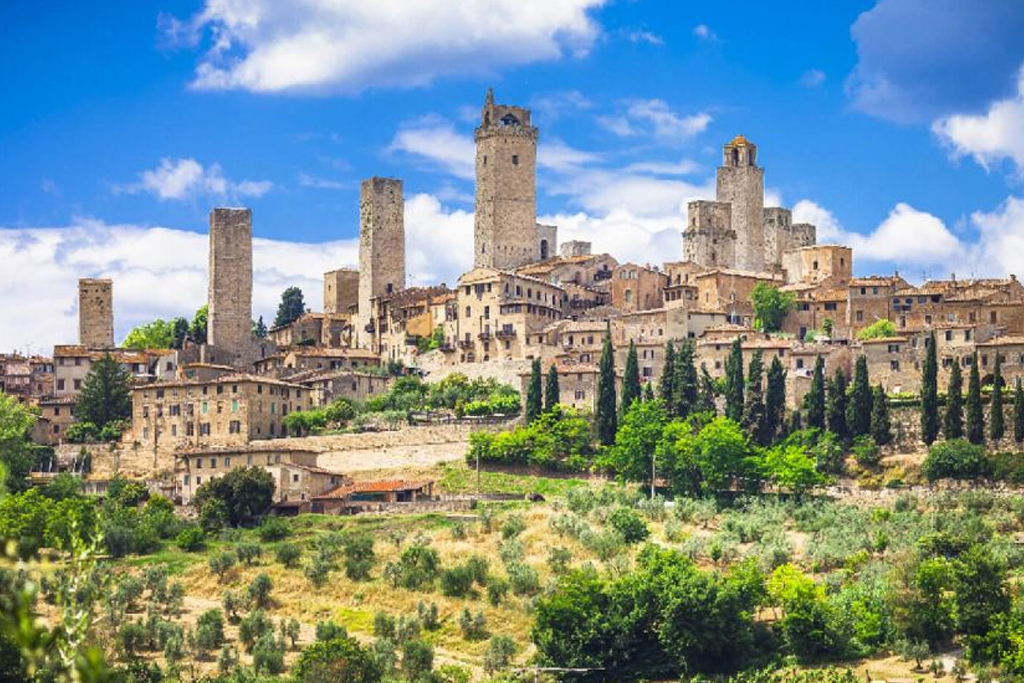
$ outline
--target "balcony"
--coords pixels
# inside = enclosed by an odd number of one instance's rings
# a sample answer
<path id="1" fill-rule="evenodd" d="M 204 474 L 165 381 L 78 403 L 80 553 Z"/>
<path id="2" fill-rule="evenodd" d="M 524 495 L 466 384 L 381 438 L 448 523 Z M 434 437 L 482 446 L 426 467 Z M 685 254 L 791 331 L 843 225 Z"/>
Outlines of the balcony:
<path id="1" fill-rule="evenodd" d="M 474 347 L 474 342 L 470 339 L 459 339 L 458 344 L 459 348 L 466 349 L 470 349 Z"/>
<path id="2" fill-rule="evenodd" d="M 451 343 L 446 341 L 446 342 L 441 343 L 438 349 L 444 353 L 449 353 L 454 351 L 455 347 Z"/>
<path id="3" fill-rule="evenodd" d="M 515 328 L 504 328 L 496 331 L 496 335 L 499 339 L 506 338 L 514 338 L 517 334 Z"/>
<path id="4" fill-rule="evenodd" d="M 489 341 L 492 337 L 492 333 L 489 331 L 483 331 L 478 334 L 478 338 L 483 341 Z"/>

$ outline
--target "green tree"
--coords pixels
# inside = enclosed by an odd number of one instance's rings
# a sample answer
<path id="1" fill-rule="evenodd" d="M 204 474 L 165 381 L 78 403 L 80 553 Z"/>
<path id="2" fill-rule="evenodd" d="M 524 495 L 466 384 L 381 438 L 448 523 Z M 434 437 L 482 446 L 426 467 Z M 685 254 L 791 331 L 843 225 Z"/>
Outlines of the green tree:
<path id="1" fill-rule="evenodd" d="M 725 366 L 725 383 L 726 417 L 738 423 L 742 421 L 744 406 L 744 385 L 742 347 L 741 339 L 737 337 L 732 343 L 729 356 L 727 358 Z"/>
<path id="2" fill-rule="evenodd" d="M 808 392 L 804 397 L 804 408 L 806 412 L 807 424 L 809 428 L 826 429 L 826 394 L 824 374 L 824 359 L 821 355 L 816 360 L 811 382 Z"/>
<path id="3" fill-rule="evenodd" d="M 880 383 L 872 390 L 871 435 L 878 446 L 885 445 L 891 442 L 893 438 L 890 413 L 887 396 Z"/>
<path id="4" fill-rule="evenodd" d="M 1013 404 L 1014 432 L 1014 440 L 1018 443 L 1024 442 L 1024 388 L 1022 385 L 1020 377 L 1017 377 L 1015 385 Z"/>
<path id="5" fill-rule="evenodd" d="M 992 630 L 993 622 L 1010 609 L 1010 595 L 1008 590 L 1005 564 L 994 556 L 988 546 L 976 542 L 955 561 L 954 572 L 956 581 L 955 600 L 955 612 L 958 630 L 968 636 L 968 643 L 973 651 L 975 643 Z"/>
<path id="6" fill-rule="evenodd" d="M 189 337 L 195 344 L 205 344 L 207 340 L 208 314 L 209 305 L 204 303 L 195 313 L 189 328 Z"/>
<path id="7" fill-rule="evenodd" d="M 753 354 L 749 366 L 746 381 L 744 410 L 743 417 L 743 427 L 751 437 L 757 438 L 763 426 L 765 408 L 763 390 L 763 357 L 761 349 L 757 349 Z"/>
<path id="8" fill-rule="evenodd" d="M 6 474 L 6 481 L 0 481 L 0 485 L 5 483 L 8 490 L 15 493 L 23 491 L 29 486 L 28 477 L 34 463 L 30 439 L 30 435 L 37 416 L 13 396 L 0 392 L 0 477 Z"/>
<path id="9" fill-rule="evenodd" d="M 926 353 L 922 368 L 920 408 L 922 439 L 927 446 L 933 443 L 938 435 L 940 426 L 938 412 L 939 408 L 937 378 L 937 353 L 935 333 L 932 331 L 926 341 Z"/>
<path id="10" fill-rule="evenodd" d="M 655 400 L 655 396 L 653 386 L 653 381 L 647 381 L 644 385 L 644 389 L 643 393 L 642 400 L 646 401 L 650 401 Z"/>
<path id="11" fill-rule="evenodd" d="M 772 359 L 767 374 L 765 397 L 765 411 L 758 441 L 763 445 L 769 445 L 774 442 L 782 427 L 785 414 L 785 391 L 786 373 L 780 360 L 777 356 Z"/>
<path id="12" fill-rule="evenodd" d="M 816 486 L 826 483 L 829 478 L 818 471 L 815 458 L 807 453 L 803 446 L 781 444 L 773 448 L 768 449 L 765 454 L 763 464 L 766 476 L 777 485 L 797 494 L 802 493 Z"/>
<path id="13" fill-rule="evenodd" d="M 255 339 L 263 339 L 267 337 L 268 333 L 268 329 L 265 323 L 262 315 L 260 315 L 257 320 L 252 321 L 252 334 Z"/>
<path id="14" fill-rule="evenodd" d="M 846 418 L 848 396 L 847 395 L 848 386 L 845 374 L 841 368 L 837 368 L 832 379 L 827 384 L 826 418 L 829 431 L 833 433 L 840 439 L 844 440 L 850 438 Z"/>
<path id="15" fill-rule="evenodd" d="M 871 386 L 869 382 L 868 369 L 866 356 L 860 355 L 856 361 L 853 381 L 849 391 L 850 395 L 847 411 L 847 424 L 850 435 L 854 437 L 870 433 L 870 423 L 872 403 Z"/>
<path id="16" fill-rule="evenodd" d="M 794 294 L 789 292 L 782 292 L 779 288 L 759 282 L 750 293 L 755 316 L 755 326 L 765 332 L 774 332 L 779 331 L 786 316 L 795 307 L 796 299 Z"/>
<path id="17" fill-rule="evenodd" d="M 662 400 L 636 402 L 626 411 L 615 437 L 614 445 L 608 451 L 609 464 L 618 476 L 630 481 L 650 482 L 653 458 L 668 418 L 663 401 Z"/>
<path id="18" fill-rule="evenodd" d="M 595 420 L 598 438 L 602 444 L 609 445 L 614 442 L 617 425 L 614 358 L 611 339 L 610 322 L 606 328 L 603 342 L 599 368 L 598 391 Z"/>
<path id="19" fill-rule="evenodd" d="M 541 362 L 539 357 L 533 359 L 531 366 L 531 374 L 527 390 L 525 416 L 527 424 L 532 423 L 543 411 L 542 383 L 541 372 Z"/>
<path id="20" fill-rule="evenodd" d="M 158 318 L 151 322 L 134 327 L 125 338 L 121 345 L 124 348 L 144 350 L 145 349 L 165 349 L 172 348 L 174 337 L 174 323 Z"/>
<path id="21" fill-rule="evenodd" d="M 281 299 L 276 315 L 273 326 L 278 327 L 292 323 L 305 313 L 305 305 L 302 290 L 298 287 L 292 286 L 287 288 L 282 292 Z"/>
<path id="22" fill-rule="evenodd" d="M 695 348 L 691 341 L 685 340 L 679 344 L 673 367 L 672 391 L 671 400 L 666 407 L 670 414 L 680 418 L 684 418 L 697 409 L 698 397 L 698 381 L 694 361 Z"/>
<path id="23" fill-rule="evenodd" d="M 984 442 L 984 434 L 985 430 L 981 391 L 981 384 L 977 352 L 973 352 L 968 384 L 968 391 L 966 403 L 966 434 L 969 441 L 974 444 L 980 444 Z"/>
<path id="24" fill-rule="evenodd" d="M 555 363 L 552 363 L 547 372 L 545 389 L 544 394 L 544 408 L 545 412 L 551 412 L 560 402 L 560 390 L 558 372 Z"/>
<path id="25" fill-rule="evenodd" d="M 666 406 L 672 403 L 674 391 L 673 388 L 675 355 L 675 347 L 672 341 L 666 342 L 665 357 L 661 376 L 659 379 L 659 385 L 658 396 L 665 402 Z"/>
<path id="26" fill-rule="evenodd" d="M 963 381 L 961 367 L 959 359 L 954 359 L 947 390 L 946 407 L 943 422 L 943 433 L 946 440 L 950 440 L 962 438 L 964 434 L 963 413 Z"/>
<path id="27" fill-rule="evenodd" d="M 189 321 L 183 317 L 179 316 L 173 319 L 172 324 L 172 334 L 171 349 L 182 349 L 189 333 Z"/>
<path id="28" fill-rule="evenodd" d="M 715 412 L 716 409 L 715 400 L 716 393 L 714 381 L 707 369 L 706 364 L 702 363 L 700 370 L 700 387 L 698 395 L 697 412 Z"/>
<path id="29" fill-rule="evenodd" d="M 897 336 L 897 331 L 894 323 L 886 318 L 882 318 L 862 329 L 857 335 L 858 339 L 863 340 L 867 340 L 883 338 L 891 338 Z"/>
<path id="30" fill-rule="evenodd" d="M 1003 380 L 1001 370 L 1001 359 L 998 350 L 995 355 L 993 374 L 993 381 L 990 402 L 989 425 L 989 438 L 994 441 L 1001 440 L 1005 432 L 1005 427 L 1003 403 Z"/>
<path id="31" fill-rule="evenodd" d="M 226 522 L 235 526 L 265 513 L 272 503 L 275 486 L 272 476 L 265 469 L 255 466 L 231 469 L 226 475 L 209 479 L 200 486 L 195 495 L 195 505 L 199 509 L 201 518 L 208 507 L 223 511 Z"/>
<path id="32" fill-rule="evenodd" d="M 632 405 L 633 402 L 641 397 L 641 391 L 638 362 L 635 346 L 631 339 L 627 355 L 622 385 L 620 408 L 624 414 Z"/>
<path id="33" fill-rule="evenodd" d="M 76 405 L 76 417 L 81 421 L 90 422 L 100 429 L 111 423 L 131 418 L 131 374 L 108 353 L 101 358 L 94 362 L 84 380 Z"/>
<path id="34" fill-rule="evenodd" d="M 297 661 L 292 673 L 296 683 L 335 683 L 341 681 L 348 683 L 378 683 L 383 676 L 375 658 L 352 638 L 341 636 L 326 640 L 318 640 L 304 648 Z"/>

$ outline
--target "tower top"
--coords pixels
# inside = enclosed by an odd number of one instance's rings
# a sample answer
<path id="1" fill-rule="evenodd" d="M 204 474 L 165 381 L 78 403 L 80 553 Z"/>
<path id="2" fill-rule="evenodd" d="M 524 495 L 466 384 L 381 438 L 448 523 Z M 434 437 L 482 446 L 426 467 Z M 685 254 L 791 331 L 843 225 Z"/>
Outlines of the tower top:
<path id="1" fill-rule="evenodd" d="M 524 136 L 536 138 L 538 129 L 531 125 L 531 113 L 529 109 L 513 105 L 495 104 L 493 90 L 489 88 L 487 92 L 481 114 L 481 124 L 476 130 L 477 138 L 491 134 L 495 134 Z"/>
<path id="2" fill-rule="evenodd" d="M 723 146 L 723 166 L 730 167 L 756 167 L 756 160 L 757 146 L 744 137 L 741 133 Z"/>

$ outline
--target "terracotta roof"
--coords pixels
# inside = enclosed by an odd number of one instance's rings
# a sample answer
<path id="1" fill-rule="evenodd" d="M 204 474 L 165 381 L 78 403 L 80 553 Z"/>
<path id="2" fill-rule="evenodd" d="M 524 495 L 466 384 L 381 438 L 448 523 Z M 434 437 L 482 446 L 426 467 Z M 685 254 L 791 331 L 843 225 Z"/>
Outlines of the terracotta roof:
<path id="1" fill-rule="evenodd" d="M 740 147 L 753 146 L 742 134 L 735 136 L 728 144 L 727 146 L 736 146 Z"/>
<path id="2" fill-rule="evenodd" d="M 250 383 L 271 384 L 298 389 L 306 389 L 306 387 L 296 383 L 273 379 L 269 377 L 254 375 L 246 373 L 237 373 L 213 378 L 206 380 L 187 380 L 161 381 L 135 386 L 132 390 L 139 391 L 174 387 L 193 386 L 239 383 Z"/>
<path id="3" fill-rule="evenodd" d="M 858 340 L 862 345 L 868 344 L 897 343 L 905 342 L 909 341 L 909 338 L 904 336 L 895 336 L 893 337 L 886 337 L 870 339 Z"/>
<path id="4" fill-rule="evenodd" d="M 300 346 L 286 348 L 281 355 L 286 355 L 290 354 L 305 357 L 346 358 L 348 357 L 380 359 L 380 355 L 366 349 L 352 348 L 305 347 Z"/>

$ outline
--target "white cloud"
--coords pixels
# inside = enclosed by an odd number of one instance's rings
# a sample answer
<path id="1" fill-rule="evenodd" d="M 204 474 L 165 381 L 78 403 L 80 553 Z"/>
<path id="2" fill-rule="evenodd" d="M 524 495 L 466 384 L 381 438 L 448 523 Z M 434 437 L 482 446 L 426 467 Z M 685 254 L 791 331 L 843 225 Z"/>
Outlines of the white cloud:
<path id="1" fill-rule="evenodd" d="M 0 349 L 49 353 L 54 344 L 77 342 L 77 279 L 81 277 L 108 277 L 114 279 L 114 308 L 117 339 L 121 339 L 132 326 L 160 317 L 190 316 L 207 298 L 208 235 L 170 228 L 111 224 L 92 218 L 75 218 L 68 227 L 0 228 L 0 277 L 0 318 L 18 323 L 0 326 Z M 253 242 L 254 278 L 253 297 L 254 315 L 272 319 L 284 287 L 301 286 L 307 305 L 316 310 L 322 306 L 322 273 L 341 267 L 358 266 L 358 238 L 319 243 L 303 243 L 257 238 Z M 410 286 L 445 281 L 451 284 L 472 265 L 473 213 L 449 210 L 431 195 L 414 195 L 406 201 L 407 271 Z M 31 296 L 25 296 L 25 283 L 31 283 Z M 358 217 L 351 218 L 354 233 Z"/>
<path id="2" fill-rule="evenodd" d="M 811 69 L 806 71 L 801 75 L 800 80 L 801 84 L 809 88 L 815 88 L 821 85 L 825 81 L 827 77 L 825 73 L 818 69 Z"/>
<path id="3" fill-rule="evenodd" d="M 692 30 L 692 34 L 699 39 L 711 42 L 718 41 L 718 36 L 707 24 L 698 24 Z"/>
<path id="4" fill-rule="evenodd" d="M 939 119 L 933 123 L 932 130 L 951 150 L 955 157 L 970 156 L 979 164 L 987 170 L 994 164 L 1006 159 L 1011 160 L 1019 171 L 1024 170 L 1024 66 L 1018 74 L 1017 92 L 1014 97 L 993 102 L 985 113 L 980 115 L 958 114 Z"/>
<path id="5" fill-rule="evenodd" d="M 436 119 L 416 124 L 399 130 L 389 147 L 389 151 L 399 151 L 419 156 L 435 163 L 451 174 L 464 179 L 475 179 L 475 144 L 470 137 L 457 133 L 450 123 Z"/>
<path id="6" fill-rule="evenodd" d="M 586 54 L 601 31 L 589 12 L 603 4 L 604 0 L 521 0 L 513 4 L 496 0 L 450 0 L 444 3 L 412 2 L 405 0 L 298 0 L 292 3 L 275 0 L 207 0 L 205 8 L 189 22 L 193 32 L 208 30 L 211 45 L 197 66 L 194 86 L 203 89 L 240 89 L 268 93 L 291 91 L 358 91 L 368 87 L 423 86 L 442 76 L 493 73 L 504 68 Z M 164 23 L 178 35 L 192 35 L 173 22 Z"/>
<path id="7" fill-rule="evenodd" d="M 303 187 L 307 187 L 317 189 L 324 189 L 339 190 L 348 188 L 352 185 L 344 182 L 332 179 L 314 176 L 304 173 L 300 173 L 297 180 L 299 185 Z"/>
<path id="8" fill-rule="evenodd" d="M 602 116 L 597 119 L 600 124 L 614 134 L 625 137 L 646 134 L 663 143 L 677 145 L 706 130 L 712 119 L 708 113 L 700 113 L 686 116 L 675 113 L 665 101 L 658 99 L 630 100 L 621 116 Z"/>
<path id="9" fill-rule="evenodd" d="M 704 169 L 698 162 L 687 159 L 682 159 L 678 162 L 649 161 L 632 163 L 625 167 L 625 171 L 635 173 L 642 173 L 656 175 L 681 176 L 692 175 Z"/>
<path id="10" fill-rule="evenodd" d="M 793 223 L 806 222 L 815 224 L 818 229 L 818 243 L 842 244 L 853 248 L 855 262 L 891 265 L 899 269 L 940 267 L 944 270 L 971 259 L 972 248 L 956 237 L 938 217 L 902 202 L 898 203 L 875 229 L 867 234 L 846 230 L 830 211 L 809 200 L 802 200 L 793 207 Z"/>
<path id="11" fill-rule="evenodd" d="M 643 263 L 660 264 L 667 260 L 682 260 L 683 249 L 681 233 L 686 223 L 685 214 L 674 213 L 657 216 L 638 216 L 624 207 L 615 209 L 601 216 L 591 215 L 585 212 L 556 214 L 537 217 L 539 222 L 559 226 L 559 242 L 571 240 L 583 240 L 592 242 L 594 253 L 608 252 L 621 262 L 628 261 Z"/>
<path id="12" fill-rule="evenodd" d="M 625 32 L 625 36 L 631 43 L 644 43 L 657 46 L 663 46 L 665 42 L 663 38 L 647 30 L 638 29 Z"/>
<path id="13" fill-rule="evenodd" d="M 162 201 L 191 199 L 200 196 L 241 197 L 260 197 L 274 187 L 270 181 L 256 181 L 246 180 L 235 182 L 225 177 L 219 164 L 213 164 L 206 168 L 193 158 L 162 158 L 158 167 L 141 172 L 137 182 L 114 186 L 115 193 L 136 194 L 142 192 L 150 193 Z"/>
<path id="14" fill-rule="evenodd" d="M 1010 272 L 1024 277 L 1024 198 L 1010 196 L 993 212 L 976 212 L 971 215 L 971 221 L 979 232 L 980 253 L 975 265 L 981 273 L 1005 275 Z"/>

